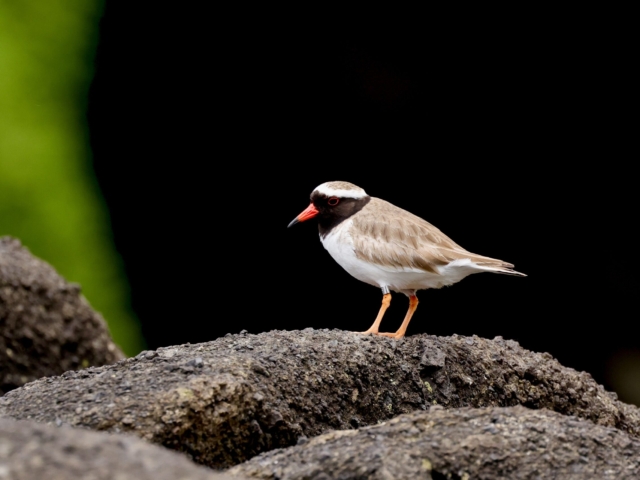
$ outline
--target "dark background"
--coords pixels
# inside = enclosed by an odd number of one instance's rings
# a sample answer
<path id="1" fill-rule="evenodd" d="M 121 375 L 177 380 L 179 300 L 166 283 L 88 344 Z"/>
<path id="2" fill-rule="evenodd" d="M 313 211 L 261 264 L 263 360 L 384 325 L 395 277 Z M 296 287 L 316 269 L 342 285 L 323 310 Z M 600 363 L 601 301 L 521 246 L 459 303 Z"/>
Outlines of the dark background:
<path id="1" fill-rule="evenodd" d="M 547 14 L 491 20 L 491 12 L 457 14 L 452 17 L 416 11 L 292 11 L 210 12 L 183 5 L 156 11 L 107 1 L 88 107 L 95 170 L 110 209 L 115 242 L 125 261 L 135 307 L 149 347 L 210 340 L 230 332 L 314 328 L 368 329 L 379 308 L 381 292 L 350 277 L 322 249 L 313 220 L 287 231 L 287 223 L 306 207 L 312 188 L 328 180 L 347 180 L 428 220 L 468 250 L 512 262 L 527 278 L 485 274 L 472 276 L 450 288 L 420 292 L 421 303 L 407 334 L 504 336 L 534 351 L 548 351 L 565 365 L 587 372 L 631 402 L 639 372 L 637 327 L 639 282 L 634 272 L 638 246 L 636 177 L 633 161 L 637 161 L 636 105 L 630 104 L 634 87 L 626 30 L 594 18 L 596 23 Z M 396 293 L 382 330 L 395 331 L 405 313 L 407 299 Z"/>

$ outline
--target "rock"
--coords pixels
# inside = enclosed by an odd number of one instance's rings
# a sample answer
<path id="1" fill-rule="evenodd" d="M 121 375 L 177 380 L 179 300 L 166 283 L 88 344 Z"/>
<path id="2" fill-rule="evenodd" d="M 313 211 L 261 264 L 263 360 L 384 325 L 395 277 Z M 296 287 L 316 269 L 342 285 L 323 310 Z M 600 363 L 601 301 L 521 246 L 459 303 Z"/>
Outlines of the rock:
<path id="1" fill-rule="evenodd" d="M 288 446 L 333 429 L 342 430 L 375 424 L 405 413 L 424 410 L 436 405 L 446 408 L 525 405 L 532 408 L 548 408 L 640 436 L 640 409 L 620 402 L 587 375 L 562 366 L 549 355 L 523 350 L 516 342 L 468 337 L 440 337 L 417 335 L 400 341 L 345 332 L 307 329 L 303 331 L 274 331 L 257 335 L 230 335 L 205 344 L 176 346 L 143 353 L 114 365 L 66 373 L 59 377 L 38 380 L 0 397 L 0 414 L 51 423 L 57 422 L 100 430 L 131 432 L 145 439 L 189 454 L 198 463 L 218 468 L 234 465 L 265 451 Z"/>
<path id="2" fill-rule="evenodd" d="M 597 424 L 615 427 L 640 437 L 640 411 L 638 407 L 620 402 L 615 393 L 605 391 L 588 373 L 576 371 L 563 366 L 547 353 L 536 353 L 523 349 L 517 342 L 496 337 L 492 340 L 475 337 L 454 336 L 450 337 L 418 336 L 410 337 L 402 348 L 408 356 L 419 359 L 417 366 L 419 376 L 425 387 L 425 397 L 428 403 L 450 408 L 471 406 L 475 407 L 523 405 L 535 409 L 543 408 L 587 419 Z M 471 337 L 472 343 L 466 342 Z"/>
<path id="3" fill-rule="evenodd" d="M 346 431 L 335 431 L 314 438 L 302 445 L 265 453 L 229 470 L 229 474 L 243 474 L 254 478 L 289 480 L 351 479 L 410 480 L 419 478 L 432 479 L 566 479 L 637 479 L 640 473 L 640 440 L 614 428 L 599 426 L 587 421 L 545 410 L 531 410 L 519 407 L 463 408 L 450 410 L 440 409 L 403 415 L 381 425 Z"/>
<path id="4" fill-rule="evenodd" d="M 239 478 L 217 473 L 203 467 L 197 466 L 183 455 L 148 443 L 129 435 L 118 435 L 64 427 L 58 428 L 28 421 L 17 421 L 0 417 L 0 479 L 23 480 L 67 480 L 72 479 L 117 480 L 239 480 Z"/>
<path id="5" fill-rule="evenodd" d="M 125 357 L 112 341 L 106 323 L 100 315 L 93 311 L 80 292 L 79 286 L 68 283 L 47 263 L 34 257 L 17 240 L 3 236 L 0 240 L 0 395 L 26 383 L 45 376 L 58 375 L 66 371 L 112 363 Z"/>

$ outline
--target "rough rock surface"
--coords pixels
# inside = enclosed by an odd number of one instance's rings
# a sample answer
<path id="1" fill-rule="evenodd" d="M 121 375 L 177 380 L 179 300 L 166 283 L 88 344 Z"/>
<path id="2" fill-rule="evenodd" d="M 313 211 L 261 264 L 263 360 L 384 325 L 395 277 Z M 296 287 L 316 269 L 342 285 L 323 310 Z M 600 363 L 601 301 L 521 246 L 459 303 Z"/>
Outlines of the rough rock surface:
<path id="1" fill-rule="evenodd" d="M 586 374 L 562 366 L 549 355 L 525 351 L 516 342 L 468 337 L 439 337 L 419 335 L 397 341 L 345 332 L 307 329 L 302 331 L 276 331 L 255 335 L 230 335 L 205 344 L 177 346 L 144 353 L 113 365 L 66 373 L 59 377 L 38 380 L 0 397 L 0 413 L 16 418 L 30 418 L 41 422 L 62 423 L 100 430 L 129 431 L 149 440 L 190 454 L 196 462 L 215 467 L 231 466 L 274 448 L 295 445 L 299 437 L 313 437 L 332 429 L 341 430 L 375 424 L 404 413 L 425 409 L 436 404 L 446 407 L 525 405 L 532 408 L 544 408 L 576 416 L 638 436 L 640 432 L 640 409 L 621 403 Z"/>
<path id="2" fill-rule="evenodd" d="M 357 430 L 330 432 L 297 446 L 266 453 L 231 469 L 229 473 L 246 475 L 263 479 L 295 480 L 360 479 L 401 480 L 406 479 L 507 479 L 511 480 L 530 479 L 616 479 L 636 479 L 640 477 L 640 440 L 616 429 L 595 425 L 590 422 L 544 410 L 530 410 L 523 407 L 493 408 L 466 408 L 450 410 L 438 409 L 400 416 L 384 424 Z"/>
<path id="3" fill-rule="evenodd" d="M 79 286 L 68 283 L 47 263 L 34 257 L 15 239 L 3 236 L 0 240 L 0 395 L 19 386 L 44 376 L 57 375 L 69 370 L 75 370 L 92 365 L 97 366 L 112 363 L 123 358 L 123 354 L 112 341 L 104 319 L 92 309 L 81 294 Z"/>
<path id="4" fill-rule="evenodd" d="M 32 422 L 0 418 L 0 479 L 23 480 L 68 480 L 73 479 L 114 480 L 228 480 L 237 478 L 217 473 L 195 464 L 182 455 L 148 443 L 129 435 L 114 435 L 102 432 L 94 432 L 66 427 L 58 428 Z"/>

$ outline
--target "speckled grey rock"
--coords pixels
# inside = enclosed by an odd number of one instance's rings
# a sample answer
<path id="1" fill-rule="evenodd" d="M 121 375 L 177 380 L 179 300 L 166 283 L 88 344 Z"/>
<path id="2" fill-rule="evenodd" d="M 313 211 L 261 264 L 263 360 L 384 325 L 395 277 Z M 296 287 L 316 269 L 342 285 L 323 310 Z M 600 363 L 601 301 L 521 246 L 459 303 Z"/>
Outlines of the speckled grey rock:
<path id="1" fill-rule="evenodd" d="M 595 479 L 628 480 L 640 478 L 640 440 L 616 429 L 595 425 L 590 422 L 544 410 L 530 410 L 520 406 L 505 408 L 465 408 L 449 410 L 439 409 L 400 416 L 384 424 L 355 430 L 330 432 L 296 446 L 266 453 L 231 469 L 228 473 L 245 475 L 262 479 L 294 480 L 361 479 L 395 480 L 432 479 L 530 480 L 553 479 L 574 480 Z"/>
<path id="2" fill-rule="evenodd" d="M 178 480 L 231 480 L 230 476 L 215 472 L 195 464 L 182 455 L 148 443 L 129 435 L 118 435 L 64 427 L 58 428 L 28 421 L 17 421 L 0 417 L 0 480 Z"/>
<path id="3" fill-rule="evenodd" d="M 92 365 L 97 366 L 112 363 L 125 357 L 112 340 L 106 324 L 102 317 L 92 309 L 80 293 L 80 286 L 66 282 L 50 265 L 35 257 L 15 239 L 3 236 L 0 240 L 0 396 L 10 390 L 41 377 L 60 374 L 69 370 L 75 370 Z"/>
<path id="4" fill-rule="evenodd" d="M 344 332 L 308 329 L 301 331 L 274 331 L 257 335 L 230 335 L 208 343 L 162 348 L 113 365 L 66 373 L 59 377 L 38 380 L 0 397 L 0 414 L 52 423 L 63 423 L 100 430 L 132 432 L 148 440 L 190 454 L 195 461 L 215 468 L 234 465 L 270 449 L 295 445 L 299 437 L 313 437 L 333 429 L 340 430 L 375 424 L 404 413 L 425 410 L 436 404 L 447 408 L 525 405 L 532 408 L 546 408 L 616 428 L 637 436 L 640 432 L 640 410 L 622 403 L 586 375 L 562 366 L 549 355 L 533 353 L 510 341 L 481 339 L 476 337 L 440 337 L 417 335 L 399 341 Z"/>

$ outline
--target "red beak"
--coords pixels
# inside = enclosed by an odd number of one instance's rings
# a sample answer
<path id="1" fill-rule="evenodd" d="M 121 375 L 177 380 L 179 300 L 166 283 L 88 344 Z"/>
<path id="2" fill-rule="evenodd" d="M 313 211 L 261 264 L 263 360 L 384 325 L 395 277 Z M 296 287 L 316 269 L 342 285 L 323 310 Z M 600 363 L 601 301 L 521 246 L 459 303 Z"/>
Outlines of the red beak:
<path id="1" fill-rule="evenodd" d="M 302 212 L 289 224 L 287 228 L 288 228 L 296 224 L 310 219 L 316 216 L 319 212 L 312 203 Z"/>

